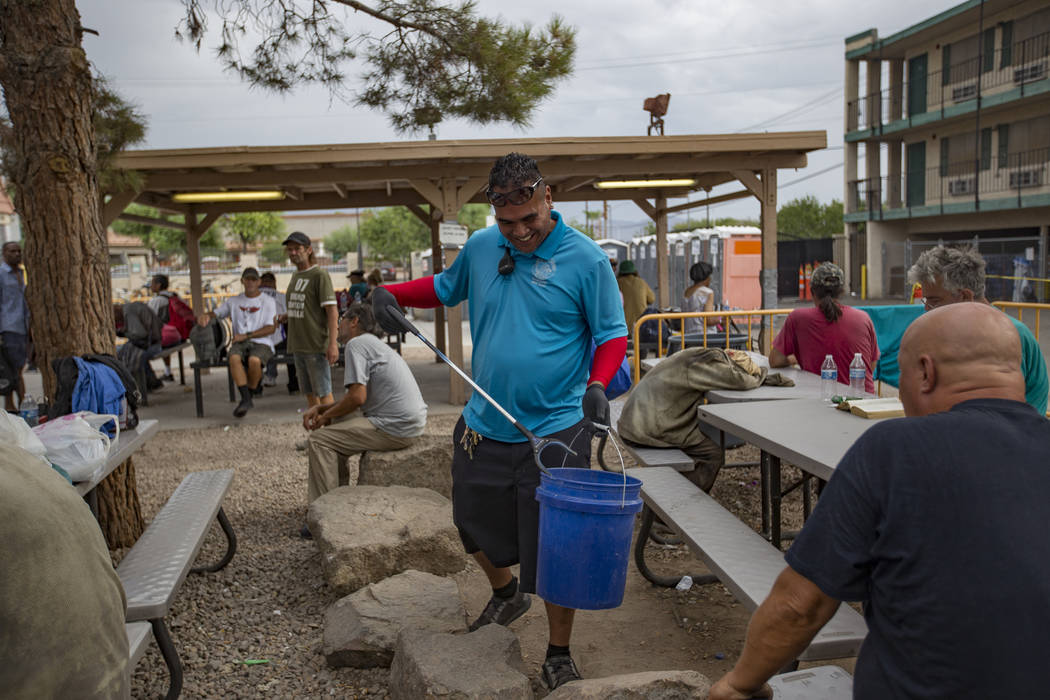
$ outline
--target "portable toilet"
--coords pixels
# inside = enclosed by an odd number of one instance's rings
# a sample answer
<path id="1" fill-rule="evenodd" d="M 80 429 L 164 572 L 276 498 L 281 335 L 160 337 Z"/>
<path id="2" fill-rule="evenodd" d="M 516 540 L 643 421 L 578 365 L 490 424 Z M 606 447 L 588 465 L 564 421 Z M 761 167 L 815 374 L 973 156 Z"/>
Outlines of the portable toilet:
<path id="1" fill-rule="evenodd" d="M 728 308 L 756 309 L 761 307 L 762 300 L 760 276 L 761 268 L 762 237 L 760 228 L 749 226 L 722 226 L 717 228 L 720 239 L 721 265 L 716 264 L 716 269 L 721 268 L 722 286 L 722 301 Z"/>

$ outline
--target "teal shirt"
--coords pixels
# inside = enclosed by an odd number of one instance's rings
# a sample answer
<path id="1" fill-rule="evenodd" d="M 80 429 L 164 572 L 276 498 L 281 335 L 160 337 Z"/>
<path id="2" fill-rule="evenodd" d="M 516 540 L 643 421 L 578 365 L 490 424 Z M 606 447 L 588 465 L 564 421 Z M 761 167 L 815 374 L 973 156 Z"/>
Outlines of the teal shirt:
<path id="1" fill-rule="evenodd" d="M 1025 377 L 1026 391 L 1025 398 L 1026 402 L 1035 408 L 1042 417 L 1046 415 L 1050 385 L 1048 378 L 1046 364 L 1039 344 L 1032 333 L 1024 323 L 1013 317 L 1008 315 L 1019 332 L 1022 348 L 1022 370 Z"/>
<path id="2" fill-rule="evenodd" d="M 468 299 L 473 348 L 471 369 L 475 381 L 530 431 L 544 436 L 570 427 L 583 419 L 581 403 L 590 366 L 591 342 L 601 343 L 628 335 L 617 284 L 606 254 L 593 240 L 565 224 L 558 212 L 551 212 L 556 226 L 535 252 L 523 255 L 509 244 L 495 225 L 473 233 L 451 267 L 435 276 L 434 287 L 441 302 L 450 307 Z M 475 391 L 463 413 L 466 424 L 482 436 L 504 442 L 523 442 L 525 438 L 494 408 Z M 515 262 L 515 270 L 506 276 L 498 272 L 499 261 L 508 249 Z"/>

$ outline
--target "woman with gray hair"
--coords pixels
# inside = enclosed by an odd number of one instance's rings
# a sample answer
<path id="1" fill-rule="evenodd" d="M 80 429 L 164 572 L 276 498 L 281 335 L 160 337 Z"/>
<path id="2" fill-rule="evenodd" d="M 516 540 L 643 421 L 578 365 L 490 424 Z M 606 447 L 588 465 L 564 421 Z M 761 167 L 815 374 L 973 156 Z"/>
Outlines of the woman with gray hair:
<path id="1" fill-rule="evenodd" d="M 796 363 L 805 371 L 820 375 L 821 366 L 827 354 L 832 356 L 838 369 L 838 382 L 848 384 L 848 368 L 856 353 L 860 353 L 866 365 L 866 392 L 874 393 L 873 369 L 879 357 L 879 350 L 872 321 L 866 313 L 842 304 L 838 300 L 844 289 L 844 272 L 832 262 L 826 262 L 817 266 L 813 273 L 811 285 L 814 301 L 814 307 L 796 309 L 789 314 L 782 329 L 774 340 L 770 356 L 770 367 L 781 367 Z"/>

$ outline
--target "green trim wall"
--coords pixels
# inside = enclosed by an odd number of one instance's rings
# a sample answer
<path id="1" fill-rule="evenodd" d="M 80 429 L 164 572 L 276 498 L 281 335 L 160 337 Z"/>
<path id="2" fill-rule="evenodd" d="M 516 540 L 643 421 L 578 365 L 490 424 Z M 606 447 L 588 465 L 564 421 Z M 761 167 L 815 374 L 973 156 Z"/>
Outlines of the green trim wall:
<path id="1" fill-rule="evenodd" d="M 876 129 L 867 129 L 852 131 L 845 134 L 844 139 L 847 142 L 874 140 L 883 135 L 896 134 L 952 118 L 973 113 L 977 110 L 977 98 L 961 103 L 933 110 L 882 125 Z M 1040 80 L 1002 92 L 981 97 L 982 111 L 1018 100 L 1050 92 L 1050 76 Z"/>
<path id="2" fill-rule="evenodd" d="M 1018 205 L 1018 196 L 999 197 L 980 200 L 980 210 L 974 201 L 954 202 L 941 205 L 928 205 L 908 208 L 906 207 L 878 212 L 879 216 L 869 218 L 869 211 L 851 212 L 844 215 L 844 221 L 852 223 L 859 223 L 869 221 L 883 221 L 946 215 L 978 213 L 1044 207 L 1050 207 L 1050 192 L 1020 196 L 1020 205 Z"/>
<path id="3" fill-rule="evenodd" d="M 852 59 L 861 58 L 870 54 L 882 51 L 895 43 L 932 27 L 950 18 L 977 7 L 981 4 L 983 0 L 968 0 L 962 3 L 928 19 L 880 40 L 873 42 L 870 46 L 846 52 L 846 59 Z"/>

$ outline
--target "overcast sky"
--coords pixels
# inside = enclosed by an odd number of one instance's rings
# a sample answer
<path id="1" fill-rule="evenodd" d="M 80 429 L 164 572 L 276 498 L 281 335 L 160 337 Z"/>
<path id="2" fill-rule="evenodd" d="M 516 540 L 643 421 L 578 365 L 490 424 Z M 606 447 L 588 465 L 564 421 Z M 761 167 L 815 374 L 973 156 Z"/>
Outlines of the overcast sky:
<path id="1" fill-rule="evenodd" d="M 556 12 L 578 30 L 575 73 L 536 109 L 531 126 L 523 130 L 503 125 L 479 127 L 460 121 L 441 123 L 436 134 L 443 139 L 644 135 L 649 115 L 640 107 L 645 97 L 668 91 L 672 96 L 666 122 L 666 134 L 706 134 L 745 131 L 826 130 L 829 149 L 811 155 L 807 169 L 780 172 L 779 203 L 812 193 L 825 202 L 842 196 L 842 128 L 845 37 L 873 27 L 884 37 L 955 5 L 941 0 L 884 0 L 870 4 L 837 0 L 583 0 L 481 1 L 481 12 L 515 23 L 543 24 Z M 150 122 L 144 148 L 173 148 L 369 142 L 426 138 L 396 135 L 383 114 L 332 100 L 322 88 L 305 88 L 284 96 L 253 89 L 222 69 L 213 52 L 214 40 L 199 53 L 174 37 L 183 6 L 179 0 L 77 0 L 84 26 L 98 31 L 100 36 L 85 34 L 84 45 L 90 59 L 124 97 L 135 104 Z M 647 220 L 632 202 L 611 204 L 613 231 L 622 238 Z M 758 203 L 753 198 L 711 207 L 712 216 L 758 217 Z M 582 207 L 568 204 L 563 208 L 572 219 Z"/>

